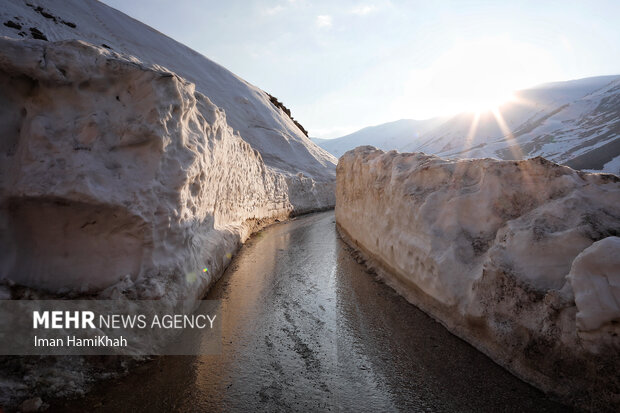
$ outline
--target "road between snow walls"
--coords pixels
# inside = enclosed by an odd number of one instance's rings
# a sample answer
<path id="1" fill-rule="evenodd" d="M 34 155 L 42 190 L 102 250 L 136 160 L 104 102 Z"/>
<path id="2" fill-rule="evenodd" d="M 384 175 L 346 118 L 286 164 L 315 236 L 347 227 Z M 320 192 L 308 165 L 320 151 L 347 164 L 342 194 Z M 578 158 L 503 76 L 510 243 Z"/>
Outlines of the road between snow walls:
<path id="1" fill-rule="evenodd" d="M 174 302 L 200 299 L 222 273 L 241 244 L 252 233 L 270 223 L 292 215 L 334 207 L 334 180 L 316 180 L 296 171 L 287 172 L 266 165 L 260 153 L 229 127 L 224 111 L 211 102 L 210 98 L 196 91 L 193 84 L 159 66 L 142 65 L 133 58 L 77 40 L 53 42 L 0 38 L 0 270 L 3 298 L 37 298 L 156 299 Z M 57 394 L 81 390 L 79 382 L 71 388 L 56 387 Z M 72 369 L 61 365 L 57 371 Z"/>
<path id="2" fill-rule="evenodd" d="M 340 234 L 386 282 L 457 335 L 469 342 L 521 378 L 575 406 L 592 411 L 616 411 L 620 406 L 620 257 L 620 179 L 614 175 L 581 173 L 539 158 L 521 161 L 503 161 L 488 159 L 451 161 L 419 153 L 384 152 L 371 147 L 360 147 L 344 154 L 337 165 L 336 220 Z"/>

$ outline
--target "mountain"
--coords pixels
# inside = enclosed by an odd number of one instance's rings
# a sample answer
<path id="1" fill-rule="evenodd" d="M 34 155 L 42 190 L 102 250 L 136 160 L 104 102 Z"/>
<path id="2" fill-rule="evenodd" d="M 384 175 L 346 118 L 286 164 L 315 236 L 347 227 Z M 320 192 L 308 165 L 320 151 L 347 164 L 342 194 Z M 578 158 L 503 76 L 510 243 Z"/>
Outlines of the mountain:
<path id="1" fill-rule="evenodd" d="M 412 141 L 418 140 L 424 133 L 441 124 L 442 118 L 435 118 L 426 120 L 418 120 L 404 119 L 375 126 L 370 126 L 348 135 L 334 139 L 327 139 L 313 138 L 313 141 L 336 157 L 340 157 L 347 151 L 357 146 L 364 145 L 371 145 L 383 150 L 397 149 L 399 150 L 410 145 Z"/>
<path id="2" fill-rule="evenodd" d="M 391 141 L 385 137 L 395 134 L 395 122 L 364 129 L 351 135 L 318 143 L 337 157 L 347 150 L 362 145 L 373 145 L 385 150 L 390 149 L 412 152 L 418 151 L 450 158 L 477 158 L 520 159 L 538 156 L 579 169 L 596 170 L 620 174 L 620 76 L 602 76 L 569 81 L 549 83 L 515 93 L 515 99 L 500 106 L 496 112 L 490 111 L 479 113 L 464 112 L 442 121 L 425 131 L 418 137 L 412 136 L 408 139 Z"/>
<path id="3" fill-rule="evenodd" d="M 277 107 L 271 102 L 268 94 L 195 51 L 148 26 L 98 1 L 68 0 L 4 0 L 0 13 L 0 35 L 19 39 L 36 38 L 51 41 L 78 39 L 121 54 L 133 56 L 135 61 L 164 67 L 196 85 L 196 90 L 208 96 L 215 104 L 226 112 L 227 122 L 243 139 L 260 152 L 267 165 L 288 174 L 301 172 L 305 175 L 321 180 L 334 179 L 336 159 L 309 140 L 282 108 Z"/>

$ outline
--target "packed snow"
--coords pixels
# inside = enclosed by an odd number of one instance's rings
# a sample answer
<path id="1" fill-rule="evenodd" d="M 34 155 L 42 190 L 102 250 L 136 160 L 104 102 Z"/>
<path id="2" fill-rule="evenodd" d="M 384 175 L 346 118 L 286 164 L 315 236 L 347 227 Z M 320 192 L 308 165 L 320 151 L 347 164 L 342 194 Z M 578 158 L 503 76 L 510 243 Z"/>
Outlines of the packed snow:
<path id="1" fill-rule="evenodd" d="M 247 235 L 246 221 L 282 217 L 296 208 L 289 202 L 287 177 L 267 168 L 259 154 L 229 128 L 225 113 L 187 81 L 159 67 L 148 67 L 108 50 L 75 40 L 49 43 L 35 40 L 16 40 L 0 38 L 3 117 L 2 123 L 3 149 L 0 174 L 2 231 L 0 264 L 3 278 L 17 284 L 51 291 L 93 293 L 107 288 L 129 276 L 132 281 L 153 283 L 157 276 L 162 286 L 176 280 L 165 288 L 147 289 L 140 295 L 156 297 L 174 292 L 182 296 L 199 296 L 226 264 L 226 258 Z M 201 275 L 193 286 L 186 283 L 183 275 L 205 267 L 212 272 Z M 297 208 L 314 208 L 318 201 L 309 190 L 305 199 L 298 199 Z"/>
<path id="2" fill-rule="evenodd" d="M 578 329 L 584 332 L 595 331 L 617 320 L 620 313 L 620 254 L 620 238 L 613 235 L 595 243 L 583 250 L 574 260 L 568 277 L 575 295 L 575 301 L 578 311 L 576 318 Z"/>
<path id="3" fill-rule="evenodd" d="M 362 145 L 371 145 L 380 149 L 413 152 L 423 152 L 449 158 L 470 158 L 523 159 L 540 156 L 576 169 L 593 170 L 620 174 L 616 160 L 620 155 L 620 76 L 603 76 L 577 80 L 547 84 L 515 93 L 515 99 L 500 106 L 496 113 L 490 110 L 479 113 L 465 112 L 449 118 L 432 119 L 425 121 L 403 120 L 363 129 L 345 137 L 317 141 L 318 144 L 336 156 L 340 156 L 346 151 Z"/>
<path id="4" fill-rule="evenodd" d="M 208 97 L 216 105 L 226 112 L 227 122 L 247 142 L 260 152 L 266 165 L 278 169 L 283 173 L 295 175 L 299 172 L 318 181 L 333 179 L 336 160 L 328 153 L 311 142 L 282 110 L 274 106 L 265 92 L 245 81 L 221 66 L 193 50 L 146 25 L 98 1 L 90 0 L 28 0 L 4 0 L 0 13 L 0 35 L 19 39 L 34 38 L 30 28 L 36 29 L 50 41 L 74 39 L 83 40 L 97 46 L 131 57 L 136 63 L 161 66 L 196 85 L 196 90 Z M 6 26 L 10 20 L 14 25 Z"/>
<path id="5" fill-rule="evenodd" d="M 520 161 L 481 159 L 454 161 L 418 153 L 383 152 L 372 147 L 360 147 L 341 156 L 337 169 L 336 221 L 343 238 L 368 258 L 368 263 L 392 286 L 451 330 L 524 379 L 577 405 L 593 409 L 619 405 L 615 373 L 599 374 L 602 367 L 613 373 L 620 368 L 620 289 L 620 238 L 620 179 L 614 175 L 584 173 L 538 158 Z"/>
<path id="6" fill-rule="evenodd" d="M 248 234 L 265 220 L 334 206 L 335 158 L 311 142 L 284 111 L 273 104 L 268 95 L 205 57 L 101 2 L 74 0 L 31 2 L 8 0 L 0 11 L 1 56 L 3 133 L 0 171 L 2 243 L 6 247 L 0 257 L 2 277 L 24 285 L 56 291 L 98 292 L 129 275 L 132 280 L 149 279 L 152 274 L 182 274 L 207 266 L 212 268 L 211 279 L 226 265 L 225 259 Z M 64 230 L 63 242 L 52 242 Z M 205 288 L 191 289 L 198 296 Z"/>
<path id="7" fill-rule="evenodd" d="M 76 0 L 27 1 L 6 0 L 0 10 L 0 204 L 0 298 L 40 298 L 161 299 L 173 305 L 180 300 L 199 300 L 225 269 L 240 245 L 250 234 L 268 224 L 295 214 L 333 207 L 336 159 L 307 138 L 285 111 L 271 103 L 270 96 L 205 57 L 100 2 Z M 0 406 L 11 407 L 32 396 L 60 396 L 83 392 L 87 383 L 110 374 L 109 366 L 96 367 L 79 358 L 46 358 L 30 363 L 28 359 L 1 357 Z"/>

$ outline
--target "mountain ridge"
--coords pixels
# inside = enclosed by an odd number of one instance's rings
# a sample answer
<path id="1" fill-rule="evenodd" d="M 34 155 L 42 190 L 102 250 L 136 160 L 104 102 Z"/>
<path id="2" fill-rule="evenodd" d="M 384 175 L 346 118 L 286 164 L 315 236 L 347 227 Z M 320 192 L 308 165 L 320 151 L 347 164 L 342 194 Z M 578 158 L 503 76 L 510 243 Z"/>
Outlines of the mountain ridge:
<path id="1" fill-rule="evenodd" d="M 579 169 L 595 170 L 620 174 L 620 75 L 608 75 L 558 82 L 547 83 L 515 92 L 515 100 L 498 106 L 499 118 L 490 111 L 478 113 L 462 112 L 448 118 L 439 119 L 439 124 L 417 135 L 413 129 L 400 132 L 391 126 L 393 122 L 362 129 L 346 136 L 324 141 L 317 141 L 319 145 L 338 156 L 357 146 L 372 145 L 384 150 L 423 152 L 449 158 L 475 158 L 520 159 L 539 156 Z"/>

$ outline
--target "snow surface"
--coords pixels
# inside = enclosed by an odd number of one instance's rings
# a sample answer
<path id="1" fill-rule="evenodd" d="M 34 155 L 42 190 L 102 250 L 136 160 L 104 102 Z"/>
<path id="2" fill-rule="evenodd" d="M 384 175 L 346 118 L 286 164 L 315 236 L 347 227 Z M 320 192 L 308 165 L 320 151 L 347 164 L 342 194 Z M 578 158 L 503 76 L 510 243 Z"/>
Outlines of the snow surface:
<path id="1" fill-rule="evenodd" d="M 495 115 L 490 111 L 479 113 L 462 113 L 448 119 L 433 119 L 426 121 L 403 120 L 364 129 L 341 138 L 317 141 L 319 145 L 338 156 L 357 146 L 371 145 L 381 149 L 428 153 L 450 158 L 473 158 L 522 159 L 539 156 L 579 169 L 595 170 L 618 174 L 618 167 L 611 159 L 620 156 L 620 76 L 603 76 L 563 82 L 556 82 L 517 92 L 515 101 L 503 104 L 499 109 L 504 127 L 502 128 Z M 410 129 L 401 127 L 409 122 Z"/>
<path id="2" fill-rule="evenodd" d="M 331 183 L 318 183 L 302 175 L 285 175 L 266 166 L 260 154 L 230 129 L 225 112 L 196 90 L 193 84 L 159 67 L 145 66 L 122 55 L 78 41 L 45 42 L 0 38 L 0 63 L 3 112 L 2 127 L 2 161 L 0 165 L 0 221 L 2 228 L 0 266 L 2 277 L 18 284 L 53 291 L 96 292 L 109 287 L 129 276 L 132 281 L 154 283 L 156 277 L 163 287 L 146 289 L 139 296 L 155 298 L 174 293 L 174 297 L 198 297 L 227 264 L 227 257 L 248 234 L 255 220 L 282 218 L 295 211 L 310 210 L 330 205 Z M 198 279 L 187 282 L 184 275 L 199 272 Z M 200 271 L 207 266 L 209 274 Z"/>
<path id="3" fill-rule="evenodd" d="M 490 159 L 448 160 L 419 153 L 384 152 L 368 146 L 349 151 L 341 157 L 337 168 L 336 221 L 345 240 L 361 251 L 384 279 L 412 302 L 519 376 L 580 406 L 618 406 L 613 380 L 597 371 L 601 362 L 615 372 L 620 366 L 620 310 L 616 291 L 620 277 L 620 244 L 615 236 L 620 232 L 620 179 L 613 175 L 584 173 L 538 158 L 522 161 L 503 161 Z"/>
<path id="4" fill-rule="evenodd" d="M 404 119 L 376 126 L 367 127 L 351 134 L 335 139 L 324 139 L 314 138 L 313 141 L 326 150 L 335 156 L 339 157 L 349 150 L 357 146 L 368 145 L 374 146 L 380 149 L 387 150 L 395 149 L 401 151 L 405 150 L 415 144 L 422 135 L 440 124 L 446 119 L 438 118 L 426 120 L 416 120 Z"/>
<path id="5" fill-rule="evenodd" d="M 608 237 L 595 243 L 580 253 L 575 259 L 572 264 L 571 270 L 568 276 L 575 295 L 575 300 L 578 310 L 576 322 L 580 331 L 591 331 L 596 330 L 617 319 L 620 312 L 620 237 Z"/>
<path id="6" fill-rule="evenodd" d="M 213 270 L 208 278 L 216 276 L 226 264 L 226 259 L 251 230 L 276 217 L 334 206 L 335 158 L 311 142 L 282 110 L 272 105 L 267 94 L 196 52 L 100 2 L 75 0 L 24 1 L 8 0 L 0 11 L 1 30 L 0 69 L 3 73 L 0 156 L 0 225 L 3 229 L 0 241 L 5 248 L 0 256 L 0 277 L 28 286 L 57 291 L 99 292 L 129 275 L 132 280 L 152 279 L 152 274 L 185 274 L 207 266 Z M 193 294 L 200 295 L 205 288 L 192 288 Z M 62 242 L 52 241 L 62 232 Z"/>
<path id="7" fill-rule="evenodd" d="M 226 112 L 227 122 L 247 142 L 260 152 L 266 164 L 288 175 L 302 172 L 307 176 L 323 181 L 333 178 L 336 159 L 328 153 L 311 142 L 282 110 L 274 106 L 265 92 L 241 79 L 226 69 L 193 50 L 146 25 L 100 2 L 91 0 L 50 0 L 42 1 L 4 0 L 0 12 L 1 23 L 11 20 L 23 27 L 20 31 L 0 23 L 0 35 L 21 39 L 20 32 L 25 33 L 27 38 L 32 37 L 28 29 L 34 27 L 44 34 L 49 41 L 73 39 L 83 40 L 98 46 L 104 45 L 116 52 L 131 56 L 134 61 L 145 64 L 162 66 L 195 84 L 197 91 L 209 97 L 212 102 Z M 40 7 L 55 18 L 47 18 L 34 9 Z M 73 23 L 76 27 L 71 27 L 61 21 Z"/>
<path id="8" fill-rule="evenodd" d="M 198 300 L 229 264 L 232 256 L 250 233 L 289 215 L 334 206 L 335 158 L 311 142 L 282 110 L 274 106 L 265 92 L 251 85 L 205 57 L 100 2 L 76 0 L 24 1 L 6 0 L 0 9 L 0 24 L 0 272 L 0 297 L 17 299 L 89 297 L 103 299 L 162 299 L 172 307 L 180 300 Z M 111 374 L 108 368 L 97 369 L 81 358 L 45 358 L 45 364 L 7 357 L 0 359 L 0 406 L 15 406 L 27 396 L 57 397 L 83 392 L 90 381 Z"/>
<path id="9" fill-rule="evenodd" d="M 608 162 L 604 165 L 603 170 L 620 176 L 620 155 L 618 155 L 610 161 Z M 600 171 L 594 170 L 586 170 L 589 172 L 598 172 Z"/>

